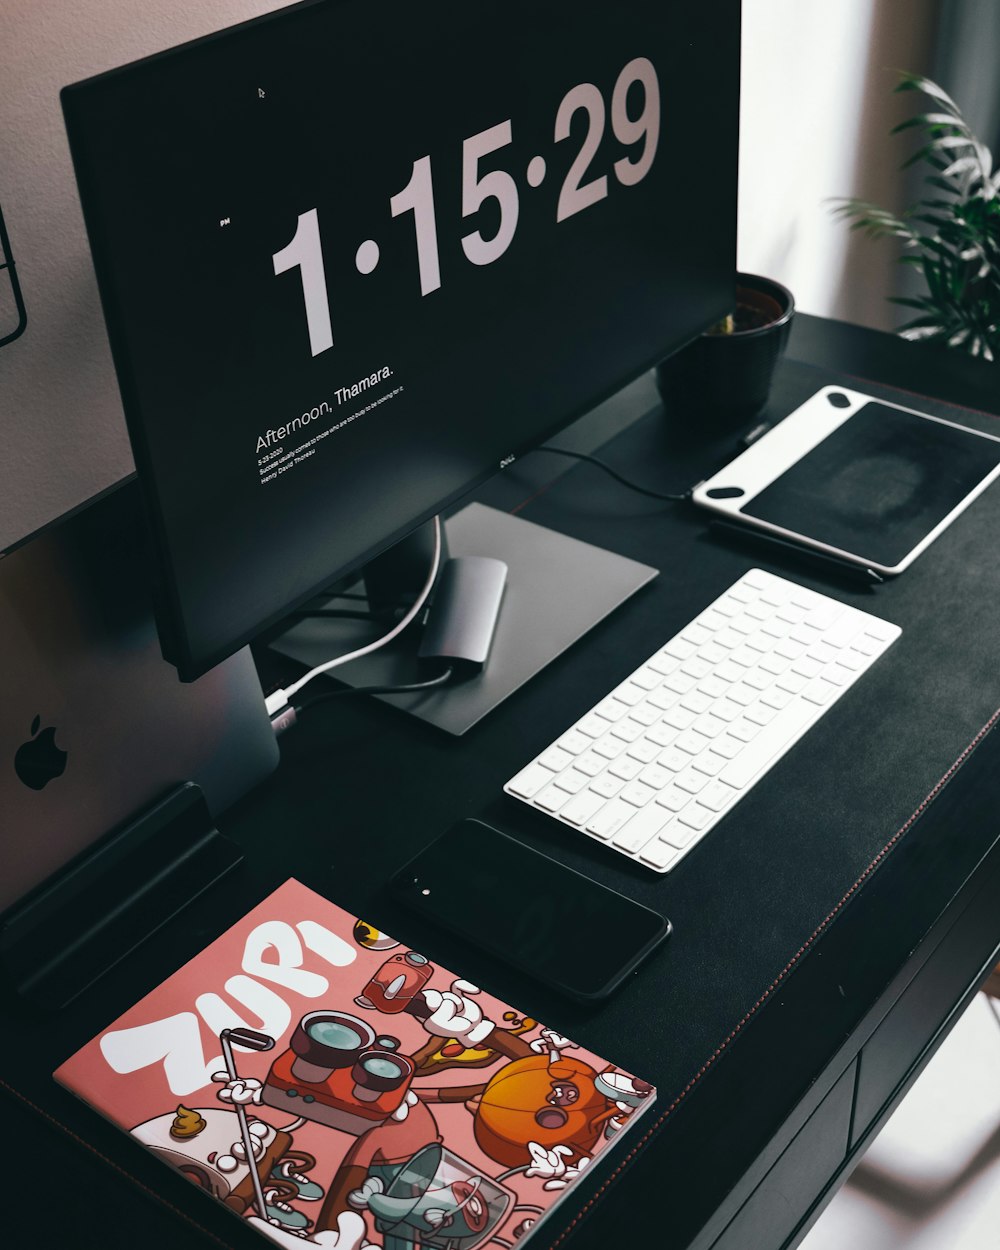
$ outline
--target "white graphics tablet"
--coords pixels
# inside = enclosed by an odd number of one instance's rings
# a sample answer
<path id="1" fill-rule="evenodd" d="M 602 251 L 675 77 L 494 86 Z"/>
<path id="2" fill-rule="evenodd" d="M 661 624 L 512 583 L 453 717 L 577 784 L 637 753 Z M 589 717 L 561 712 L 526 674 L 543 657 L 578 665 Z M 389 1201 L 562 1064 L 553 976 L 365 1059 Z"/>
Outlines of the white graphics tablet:
<path id="1" fill-rule="evenodd" d="M 883 576 L 901 573 L 1000 473 L 1000 438 L 840 387 L 824 387 L 723 469 L 694 489 L 693 502 L 728 520 L 873 570 Z"/>

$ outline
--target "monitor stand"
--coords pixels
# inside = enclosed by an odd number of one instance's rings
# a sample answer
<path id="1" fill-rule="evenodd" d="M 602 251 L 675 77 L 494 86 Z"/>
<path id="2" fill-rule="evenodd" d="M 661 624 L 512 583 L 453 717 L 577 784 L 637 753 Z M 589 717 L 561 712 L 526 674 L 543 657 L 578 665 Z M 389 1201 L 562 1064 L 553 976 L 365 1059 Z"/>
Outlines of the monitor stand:
<path id="1" fill-rule="evenodd" d="M 449 556 L 486 555 L 506 562 L 508 577 L 489 659 L 480 675 L 426 693 L 376 696 L 454 735 L 462 735 L 491 710 L 562 653 L 658 573 L 656 569 L 475 502 L 448 519 L 445 526 Z M 375 638 L 371 623 L 307 618 L 270 643 L 279 653 L 311 667 Z M 420 626 L 415 622 L 389 646 L 336 670 L 332 675 L 339 682 L 353 686 L 406 684 L 424 677 L 416 658 Z M 358 605 L 350 599 L 339 606 Z"/>

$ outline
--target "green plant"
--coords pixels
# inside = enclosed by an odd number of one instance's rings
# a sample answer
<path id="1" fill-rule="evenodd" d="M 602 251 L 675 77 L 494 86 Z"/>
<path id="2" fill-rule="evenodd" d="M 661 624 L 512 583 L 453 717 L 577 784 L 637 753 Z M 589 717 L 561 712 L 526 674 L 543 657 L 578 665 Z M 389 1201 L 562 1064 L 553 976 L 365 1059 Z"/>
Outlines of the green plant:
<path id="1" fill-rule="evenodd" d="M 905 73 L 895 91 L 921 93 L 932 100 L 934 109 L 901 122 L 891 133 L 919 127 L 925 132 L 923 146 L 903 164 L 903 169 L 921 160 L 931 168 L 924 181 L 930 191 L 899 216 L 861 199 L 842 199 L 833 211 L 872 238 L 891 236 L 903 240 L 902 262 L 921 270 L 928 293 L 917 298 L 890 297 L 892 302 L 917 311 L 917 315 L 899 329 L 903 337 L 941 342 L 992 362 L 1000 353 L 1000 175 L 994 174 L 992 154 L 971 130 L 954 101 L 933 80 Z"/>

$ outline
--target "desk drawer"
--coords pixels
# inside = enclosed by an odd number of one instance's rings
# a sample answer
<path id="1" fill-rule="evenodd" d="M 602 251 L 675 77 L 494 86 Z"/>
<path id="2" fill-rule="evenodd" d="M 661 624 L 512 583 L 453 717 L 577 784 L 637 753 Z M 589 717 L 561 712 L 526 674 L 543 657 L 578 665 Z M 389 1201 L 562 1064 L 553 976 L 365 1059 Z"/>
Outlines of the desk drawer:
<path id="1" fill-rule="evenodd" d="M 951 1027 L 950 1014 L 972 987 L 976 972 L 996 959 L 1000 936 L 1000 908 L 995 887 L 981 890 L 939 945 L 860 1052 L 858 1084 L 851 1135 L 851 1148 L 858 1144 L 925 1055 L 928 1059 Z"/>
<path id="2" fill-rule="evenodd" d="M 856 1070 L 856 1063 L 852 1063 L 789 1144 L 754 1192 L 713 1245 L 711 1250 L 748 1250 L 766 1247 L 775 1250 L 786 1242 L 812 1208 L 816 1197 L 842 1165 L 847 1153 Z"/>

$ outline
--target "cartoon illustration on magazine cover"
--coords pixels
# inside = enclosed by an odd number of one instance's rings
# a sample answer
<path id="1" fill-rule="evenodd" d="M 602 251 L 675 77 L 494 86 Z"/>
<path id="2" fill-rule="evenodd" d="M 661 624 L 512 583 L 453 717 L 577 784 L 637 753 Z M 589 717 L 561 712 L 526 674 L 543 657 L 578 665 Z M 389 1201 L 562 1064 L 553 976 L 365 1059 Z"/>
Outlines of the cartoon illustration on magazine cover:
<path id="1" fill-rule="evenodd" d="M 223 1067 L 208 1074 L 216 1095 L 176 1102 L 130 1128 L 135 1138 L 282 1246 L 313 1244 L 333 1249 L 469 1250 L 490 1244 L 508 1248 L 519 1241 L 634 1113 L 652 1101 L 653 1087 L 579 1050 L 570 1040 L 513 1011 L 362 922 L 351 922 L 357 966 L 335 978 L 312 1010 L 298 1015 L 280 1037 L 243 1026 L 219 1030 Z"/>

